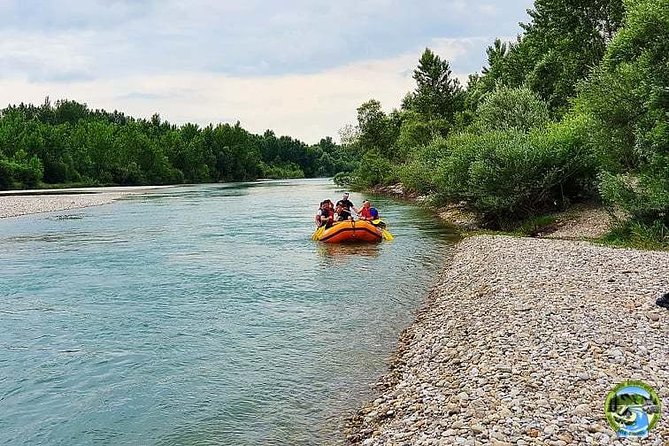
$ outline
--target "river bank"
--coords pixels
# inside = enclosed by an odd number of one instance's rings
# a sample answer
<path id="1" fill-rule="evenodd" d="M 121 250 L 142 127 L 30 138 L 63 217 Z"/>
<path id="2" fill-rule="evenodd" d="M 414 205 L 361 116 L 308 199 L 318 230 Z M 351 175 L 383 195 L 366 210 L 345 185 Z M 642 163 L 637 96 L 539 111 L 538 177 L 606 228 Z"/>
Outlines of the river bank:
<path id="1" fill-rule="evenodd" d="M 669 291 L 669 253 L 597 247 L 586 242 L 495 236 L 475 236 L 462 241 L 416 320 L 402 335 L 388 374 L 381 381 L 380 396 L 362 408 L 350 422 L 347 440 L 350 444 L 378 445 L 399 444 L 525 445 L 620 444 L 604 418 L 603 405 L 608 391 L 625 379 L 641 379 L 655 388 L 666 408 L 669 378 L 666 360 L 669 355 L 669 313 L 653 304 L 660 293 Z M 644 444 L 664 444 L 669 438 L 669 426 L 662 419 Z"/>
<path id="2" fill-rule="evenodd" d="M 16 190 L 0 192 L 0 218 L 7 218 L 38 213 L 62 211 L 93 206 L 108 204 L 131 194 L 145 193 L 149 191 L 170 186 L 142 186 L 138 187 L 110 187 L 92 188 L 58 189 Z"/>
<path id="3" fill-rule="evenodd" d="M 618 221 L 623 221 L 626 217 L 620 212 L 614 217 L 601 204 L 591 203 L 577 203 L 562 211 L 555 212 L 532 219 L 525 223 L 518 222 L 517 232 L 530 236 L 570 240 L 591 240 L 600 239 L 610 231 Z M 486 228 L 477 215 L 467 208 L 464 203 L 436 207 L 428 206 L 440 219 L 464 232 L 475 232 Z M 401 183 L 388 186 L 377 186 L 372 189 L 373 193 L 392 197 L 414 203 L 423 204 L 430 202 L 430 198 L 405 191 Z"/>

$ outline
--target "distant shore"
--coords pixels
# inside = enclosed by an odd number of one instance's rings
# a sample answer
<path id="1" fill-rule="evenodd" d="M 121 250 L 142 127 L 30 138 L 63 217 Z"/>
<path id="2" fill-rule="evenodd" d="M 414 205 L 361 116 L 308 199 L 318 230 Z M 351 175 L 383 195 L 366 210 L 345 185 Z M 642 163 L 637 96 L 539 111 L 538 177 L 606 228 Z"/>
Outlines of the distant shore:
<path id="1" fill-rule="evenodd" d="M 403 333 L 388 374 L 381 379 L 379 393 L 350 420 L 347 438 L 348 444 L 375 445 L 401 444 L 422 445 L 435 444 L 512 446 L 517 445 L 622 444 L 606 423 L 603 408 L 606 395 L 616 384 L 628 379 L 639 379 L 653 386 L 668 408 L 669 374 L 665 361 L 669 355 L 669 312 L 653 304 L 660 293 L 669 292 L 669 253 L 607 248 L 586 242 L 485 235 L 466 238 L 456 249 L 455 255 L 412 326 Z M 669 425 L 662 419 L 642 444 L 663 445 L 669 438 Z M 641 444 L 627 439 L 626 444 Z"/>
<path id="2" fill-rule="evenodd" d="M 157 189 L 172 186 L 141 186 L 139 187 L 113 187 L 91 188 L 61 189 L 46 189 L 24 190 L 0 191 L 0 218 L 7 218 L 39 213 L 60 211 L 87 207 L 108 204 L 128 195 L 142 193 Z"/>

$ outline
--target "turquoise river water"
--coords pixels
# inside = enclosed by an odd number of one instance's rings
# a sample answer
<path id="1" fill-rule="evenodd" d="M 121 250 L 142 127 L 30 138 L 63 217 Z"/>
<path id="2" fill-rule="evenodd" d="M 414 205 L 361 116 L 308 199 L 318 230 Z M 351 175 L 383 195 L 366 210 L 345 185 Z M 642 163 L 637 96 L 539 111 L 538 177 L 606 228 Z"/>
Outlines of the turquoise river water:
<path id="1" fill-rule="evenodd" d="M 325 179 L 173 187 L 127 198 L 109 205 L 0 220 L 0 445 L 288 445 L 341 444 L 344 419 L 374 394 L 371 385 L 383 374 L 400 331 L 410 324 L 451 248 L 453 239 L 430 215 L 413 206 L 375 196 L 375 202 L 396 240 L 375 245 L 330 246 L 310 241 L 317 203 L 325 198 L 338 199 L 342 192 Z M 364 196 L 352 193 L 352 201 L 358 206 Z"/>

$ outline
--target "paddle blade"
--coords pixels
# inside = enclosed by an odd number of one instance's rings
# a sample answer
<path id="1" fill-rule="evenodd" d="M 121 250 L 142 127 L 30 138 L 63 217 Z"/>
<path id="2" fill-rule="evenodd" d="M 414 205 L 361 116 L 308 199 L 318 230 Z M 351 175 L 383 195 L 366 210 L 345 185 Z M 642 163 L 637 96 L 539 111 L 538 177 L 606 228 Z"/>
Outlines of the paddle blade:
<path id="1" fill-rule="evenodd" d="M 389 241 L 394 239 L 394 236 L 387 230 L 383 229 L 382 231 L 382 235 L 383 239 Z"/>
<path id="2" fill-rule="evenodd" d="M 316 230 L 312 236 L 312 240 L 317 241 L 319 240 L 323 233 L 325 229 L 325 228 L 323 225 Z"/>
<path id="3" fill-rule="evenodd" d="M 370 221 L 373 225 L 374 225 L 382 229 L 386 227 L 386 223 L 380 219 L 378 218 Z"/>

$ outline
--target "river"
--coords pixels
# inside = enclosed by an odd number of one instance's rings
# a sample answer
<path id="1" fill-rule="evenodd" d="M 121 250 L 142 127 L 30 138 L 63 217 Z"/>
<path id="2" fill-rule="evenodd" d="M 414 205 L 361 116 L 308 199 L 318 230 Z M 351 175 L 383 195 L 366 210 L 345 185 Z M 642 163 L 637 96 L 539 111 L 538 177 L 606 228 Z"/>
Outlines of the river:
<path id="1" fill-rule="evenodd" d="M 326 198 L 339 199 L 342 191 L 327 180 L 294 180 L 175 187 L 129 197 L 109 205 L 0 220 L 0 445 L 214 445 L 300 445 L 341 443 L 344 417 L 373 395 L 371 386 L 385 370 L 400 331 L 410 324 L 455 240 L 429 213 L 411 205 L 381 197 L 371 197 L 396 239 L 376 245 L 325 245 L 310 240 L 317 203 Z M 353 192 L 351 199 L 358 206 L 365 196 Z"/>

